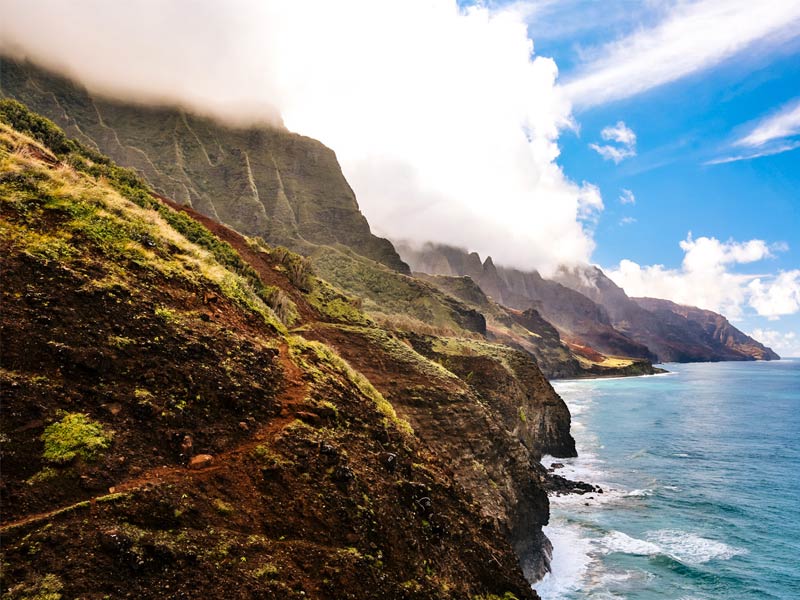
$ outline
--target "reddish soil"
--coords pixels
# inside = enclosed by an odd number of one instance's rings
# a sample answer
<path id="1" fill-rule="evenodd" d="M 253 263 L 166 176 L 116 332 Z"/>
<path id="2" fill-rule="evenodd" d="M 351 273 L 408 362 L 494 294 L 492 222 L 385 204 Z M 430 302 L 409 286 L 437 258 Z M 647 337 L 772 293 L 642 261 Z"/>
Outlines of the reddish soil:
<path id="1" fill-rule="evenodd" d="M 87 243 L 68 266 L 33 259 L 2 240 L 2 304 L 0 308 L 2 421 L 2 593 L 13 599 L 44 593 L 48 574 L 58 579 L 65 598 L 244 598 L 397 599 L 467 598 L 510 591 L 521 600 L 534 598 L 501 526 L 480 516 L 480 509 L 449 473 L 446 463 L 386 423 L 373 404 L 353 383 L 311 354 L 303 359 L 316 364 L 317 376 L 303 371 L 289 358 L 285 339 L 211 288 L 197 288 L 128 263 L 126 281 L 106 287 L 92 285 L 107 274 L 107 259 Z M 94 461 L 78 459 L 65 465 L 49 465 L 42 459 L 44 427 L 60 418 L 62 411 L 85 413 L 114 432 L 112 445 Z M 296 302 L 304 324 L 312 325 L 317 315 L 264 253 L 254 252 L 236 232 L 198 217 L 223 239 L 232 244 L 268 284 L 286 290 Z M 191 454 L 212 454 L 215 461 L 206 469 L 188 470 L 182 440 L 191 435 Z M 381 386 L 410 375 L 390 360 L 382 365 Z M 156 308 L 167 308 L 180 316 L 174 323 L 157 316 Z M 48 467 L 53 470 L 51 478 L 30 479 Z M 336 344 L 360 343 L 344 336 Z M 107 500 L 109 487 L 121 494 Z M 2 212 L 2 219 L 16 219 L 18 215 Z M 430 383 L 415 373 L 419 386 Z M 61 225 L 49 220 L 43 230 Z"/>

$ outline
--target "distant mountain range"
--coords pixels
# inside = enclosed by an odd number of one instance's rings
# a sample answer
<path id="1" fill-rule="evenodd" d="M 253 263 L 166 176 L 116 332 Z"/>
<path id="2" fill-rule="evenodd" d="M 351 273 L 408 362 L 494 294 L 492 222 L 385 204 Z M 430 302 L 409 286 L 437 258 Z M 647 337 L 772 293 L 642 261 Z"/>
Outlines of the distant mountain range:
<path id="1" fill-rule="evenodd" d="M 482 261 L 476 253 L 442 245 L 428 244 L 421 249 L 398 243 L 400 254 L 414 271 L 446 275 L 470 276 L 492 298 L 503 305 L 520 310 L 534 308 L 558 330 L 563 340 L 578 354 L 593 350 L 606 355 L 648 359 L 657 362 L 682 362 L 736 360 L 772 360 L 780 358 L 776 353 L 732 326 L 725 317 L 711 311 L 678 305 L 669 301 L 646 298 L 632 299 L 596 266 L 561 268 L 551 280 L 545 279 L 536 271 L 525 272 L 520 270 L 495 266 L 490 256 Z"/>
<path id="2" fill-rule="evenodd" d="M 318 272 L 340 288 L 360 297 L 368 313 L 416 331 L 427 329 L 482 336 L 526 349 L 550 378 L 653 372 L 649 362 L 775 359 L 778 355 L 735 328 L 722 315 L 649 299 L 631 299 L 596 267 L 564 269 L 548 280 L 538 273 L 503 267 L 464 250 L 433 244 L 417 250 L 373 235 L 332 150 L 315 140 L 275 127 L 235 128 L 173 108 L 156 108 L 99 97 L 77 84 L 26 62 L 0 58 L 0 95 L 18 100 L 57 123 L 69 135 L 110 156 L 116 163 L 136 169 L 157 192 L 248 235 L 287 247 L 309 257 Z"/>

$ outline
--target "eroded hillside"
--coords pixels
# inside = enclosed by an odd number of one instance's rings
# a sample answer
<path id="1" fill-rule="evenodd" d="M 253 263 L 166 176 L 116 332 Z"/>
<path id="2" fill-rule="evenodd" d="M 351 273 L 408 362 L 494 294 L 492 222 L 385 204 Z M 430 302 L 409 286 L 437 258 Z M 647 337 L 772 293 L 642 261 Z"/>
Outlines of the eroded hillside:
<path id="1" fill-rule="evenodd" d="M 475 339 L 397 331 L 363 313 L 358 303 L 315 275 L 307 259 L 240 234 L 153 195 L 136 176 L 70 139 L 49 122 L 5 100 L 0 111 L 0 244 L 2 248 L 2 461 L 4 597 L 91 597 L 534 598 L 523 572 L 532 580 L 544 572 L 548 544 L 540 529 L 549 516 L 540 454 L 574 455 L 568 411 L 525 352 Z"/>

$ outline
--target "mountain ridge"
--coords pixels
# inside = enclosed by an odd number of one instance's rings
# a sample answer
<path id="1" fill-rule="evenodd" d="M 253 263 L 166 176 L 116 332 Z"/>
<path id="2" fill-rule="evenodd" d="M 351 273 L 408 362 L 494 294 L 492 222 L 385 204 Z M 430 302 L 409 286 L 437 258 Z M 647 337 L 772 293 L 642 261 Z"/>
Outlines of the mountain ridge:
<path id="1" fill-rule="evenodd" d="M 152 107 L 110 99 L 92 94 L 80 85 L 34 65 L 0 56 L 0 94 L 20 101 L 33 110 L 50 118 L 68 134 L 109 156 L 118 163 L 137 170 L 156 191 L 249 235 L 258 236 L 307 254 L 317 245 L 340 243 L 358 249 L 359 253 L 404 273 L 408 271 L 389 241 L 373 235 L 366 219 L 359 210 L 355 195 L 343 175 L 334 152 L 316 140 L 275 127 L 263 126 L 246 128 L 229 126 L 208 118 L 196 116 L 180 108 Z"/>
<path id="2" fill-rule="evenodd" d="M 682 362 L 728 360 L 775 360 L 778 354 L 737 330 L 721 315 L 696 309 L 690 313 L 697 316 L 693 320 L 673 310 L 665 310 L 666 304 L 658 305 L 658 314 L 630 298 L 596 266 L 561 268 L 548 280 L 535 271 L 526 272 L 516 269 L 496 266 L 489 256 L 483 262 L 477 253 L 433 243 L 417 248 L 396 242 L 400 254 L 413 270 L 448 275 L 470 276 L 485 292 L 503 304 L 519 310 L 533 308 L 558 329 L 564 341 L 580 354 L 582 346 L 610 356 L 625 356 L 661 362 Z M 701 321 L 707 324 L 712 320 L 719 321 L 722 331 L 703 333 Z M 728 340 L 739 339 L 738 346 Z"/>

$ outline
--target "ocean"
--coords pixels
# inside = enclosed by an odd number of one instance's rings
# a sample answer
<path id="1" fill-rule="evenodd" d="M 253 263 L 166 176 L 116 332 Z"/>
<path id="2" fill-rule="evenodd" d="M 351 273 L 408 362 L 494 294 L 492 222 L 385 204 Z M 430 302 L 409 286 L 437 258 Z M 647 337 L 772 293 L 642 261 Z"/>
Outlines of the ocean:
<path id="1" fill-rule="evenodd" d="M 544 463 L 563 462 L 559 475 L 600 485 L 605 493 L 551 498 L 551 520 L 545 531 L 554 545 L 552 572 L 534 587 L 545 600 L 579 599 L 676 600 L 787 600 L 800 598 L 800 358 L 771 362 L 739 362 L 661 365 L 671 373 L 650 377 L 554 382 L 554 387 L 570 407 L 580 457 L 566 460 L 545 457 Z"/>

